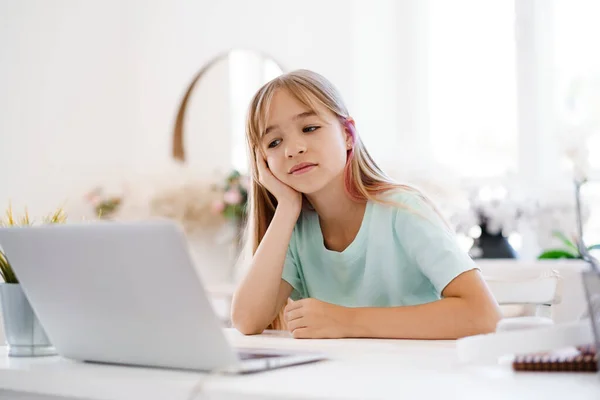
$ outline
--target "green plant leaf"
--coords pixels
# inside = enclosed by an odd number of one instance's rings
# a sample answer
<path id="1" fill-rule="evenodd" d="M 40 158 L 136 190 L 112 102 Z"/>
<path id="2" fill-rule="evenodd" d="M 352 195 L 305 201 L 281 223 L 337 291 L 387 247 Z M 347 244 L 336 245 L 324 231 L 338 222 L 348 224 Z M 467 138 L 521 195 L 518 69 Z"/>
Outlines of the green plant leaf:
<path id="1" fill-rule="evenodd" d="M 570 240 L 561 232 L 557 231 L 553 231 L 553 236 L 560 240 L 569 248 L 575 250 L 576 254 L 579 254 L 579 251 L 576 245 Z"/>
<path id="2" fill-rule="evenodd" d="M 4 253 L 0 252 L 0 274 L 5 283 L 18 283 L 18 281 L 10 264 L 4 254 Z"/>
<path id="3" fill-rule="evenodd" d="M 553 250 L 548 250 L 544 252 L 539 256 L 538 255 L 538 259 L 559 259 L 563 258 L 570 259 L 575 259 L 579 258 L 575 255 L 565 250 L 559 249 L 551 249 Z"/>

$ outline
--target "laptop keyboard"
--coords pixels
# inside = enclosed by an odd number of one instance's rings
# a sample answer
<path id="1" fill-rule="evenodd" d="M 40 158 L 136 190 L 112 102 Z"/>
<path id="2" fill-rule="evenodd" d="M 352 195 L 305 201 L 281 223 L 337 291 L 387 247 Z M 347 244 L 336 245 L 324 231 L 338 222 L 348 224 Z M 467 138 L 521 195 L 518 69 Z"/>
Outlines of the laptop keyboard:
<path id="1" fill-rule="evenodd" d="M 258 353 L 244 352 L 240 352 L 239 351 L 238 356 L 241 360 L 248 360 L 263 359 L 281 357 L 281 355 L 279 354 L 272 354 Z"/>

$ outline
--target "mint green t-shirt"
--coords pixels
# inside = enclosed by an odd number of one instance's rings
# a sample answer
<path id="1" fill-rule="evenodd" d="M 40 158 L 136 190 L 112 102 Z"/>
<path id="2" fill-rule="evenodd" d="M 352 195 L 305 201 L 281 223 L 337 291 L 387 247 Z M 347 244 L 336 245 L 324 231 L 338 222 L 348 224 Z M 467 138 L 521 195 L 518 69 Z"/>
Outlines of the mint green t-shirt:
<path id="1" fill-rule="evenodd" d="M 329 250 L 325 247 L 318 216 L 314 211 L 302 211 L 292 235 L 288 249 L 282 276 L 293 288 L 291 299 L 314 298 L 326 302 L 348 307 L 383 307 L 416 305 L 439 300 L 446 285 L 463 272 L 477 268 L 470 256 L 459 247 L 453 233 L 447 229 L 443 221 L 418 193 L 399 191 L 385 197 L 390 200 L 403 204 L 405 208 L 368 201 L 360 230 L 351 244 L 341 252 Z"/>

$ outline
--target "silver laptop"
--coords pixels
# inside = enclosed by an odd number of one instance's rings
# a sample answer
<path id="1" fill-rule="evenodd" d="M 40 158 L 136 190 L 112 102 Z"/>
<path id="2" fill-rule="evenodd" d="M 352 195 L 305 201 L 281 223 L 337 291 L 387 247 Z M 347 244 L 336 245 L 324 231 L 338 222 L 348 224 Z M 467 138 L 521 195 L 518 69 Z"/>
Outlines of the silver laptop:
<path id="1" fill-rule="evenodd" d="M 247 373 L 323 360 L 322 355 L 309 353 L 284 354 L 266 350 L 238 351 L 231 347 L 224 334 L 221 322 L 214 311 L 189 254 L 186 239 L 180 227 L 171 221 L 147 221 L 143 222 L 95 222 L 15 228 L 0 228 L 0 245 L 12 265 L 25 293 L 52 343 L 61 356 L 82 361 L 233 373 Z"/>

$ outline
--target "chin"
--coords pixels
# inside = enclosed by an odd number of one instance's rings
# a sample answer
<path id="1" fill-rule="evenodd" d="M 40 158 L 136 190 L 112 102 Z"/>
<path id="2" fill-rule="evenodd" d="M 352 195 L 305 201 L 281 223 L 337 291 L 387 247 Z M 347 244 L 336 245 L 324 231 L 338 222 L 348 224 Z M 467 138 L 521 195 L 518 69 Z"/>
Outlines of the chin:
<path id="1" fill-rule="evenodd" d="M 308 195 L 316 193 L 320 191 L 327 186 L 328 182 L 320 182 L 314 179 L 313 180 L 307 179 L 307 182 L 298 183 L 300 182 L 289 183 L 288 185 L 298 192 Z"/>

